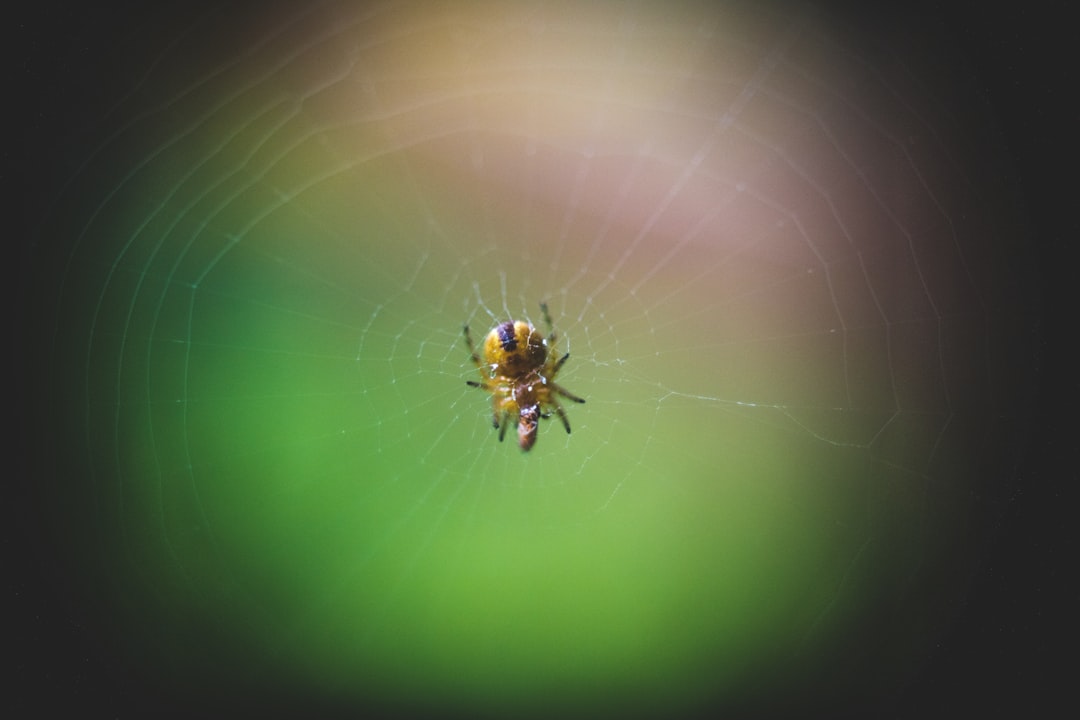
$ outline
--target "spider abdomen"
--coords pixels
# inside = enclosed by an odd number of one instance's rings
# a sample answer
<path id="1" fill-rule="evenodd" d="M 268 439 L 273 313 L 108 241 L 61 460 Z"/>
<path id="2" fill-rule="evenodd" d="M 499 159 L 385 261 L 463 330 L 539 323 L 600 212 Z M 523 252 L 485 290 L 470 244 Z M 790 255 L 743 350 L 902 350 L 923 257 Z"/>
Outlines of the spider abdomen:
<path id="1" fill-rule="evenodd" d="M 484 344 L 484 362 L 491 370 L 493 376 L 501 376 L 512 379 L 520 379 L 544 364 L 547 354 L 546 344 L 543 335 L 527 322 L 519 321 L 513 323 L 505 322 L 497 326 L 488 334 Z"/>

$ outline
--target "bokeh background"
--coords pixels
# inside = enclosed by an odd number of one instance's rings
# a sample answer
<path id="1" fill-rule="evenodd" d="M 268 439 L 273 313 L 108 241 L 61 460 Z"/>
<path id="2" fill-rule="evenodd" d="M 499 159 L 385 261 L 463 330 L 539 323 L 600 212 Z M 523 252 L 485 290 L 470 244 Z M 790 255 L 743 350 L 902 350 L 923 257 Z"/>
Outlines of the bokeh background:
<path id="1" fill-rule="evenodd" d="M 43 703 L 74 698 L 103 713 L 174 706 L 235 713 L 257 707 L 479 715 L 574 713 L 690 714 L 706 707 L 753 713 L 924 709 L 919 696 L 995 547 L 1039 440 L 1040 371 L 1046 367 L 1045 282 L 1015 150 L 949 17 L 897 9 L 841 14 L 813 4 L 331 2 L 165 5 L 151 10 L 41 13 L 25 72 L 39 93 L 34 194 L 21 267 L 28 410 L 25 506 L 31 547 L 15 549 L 34 585 L 19 586 L 28 605 L 46 596 L 21 668 Z M 466 322 L 478 338 L 506 318 L 542 324 L 539 302 L 547 300 L 566 362 L 558 380 L 589 402 L 568 407 L 573 434 L 547 421 L 531 454 L 498 440 L 461 335 Z"/>

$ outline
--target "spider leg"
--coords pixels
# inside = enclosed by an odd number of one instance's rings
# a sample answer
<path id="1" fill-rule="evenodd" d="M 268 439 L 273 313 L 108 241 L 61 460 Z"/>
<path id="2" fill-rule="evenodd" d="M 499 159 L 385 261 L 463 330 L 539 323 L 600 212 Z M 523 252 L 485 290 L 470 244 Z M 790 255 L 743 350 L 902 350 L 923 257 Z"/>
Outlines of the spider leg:
<path id="1" fill-rule="evenodd" d="M 464 324 L 463 329 L 464 337 L 473 362 L 478 368 L 482 369 L 483 365 L 481 360 L 475 349 L 468 324 Z"/>
<path id="2" fill-rule="evenodd" d="M 504 412 L 500 423 L 498 415 L 495 416 L 495 427 L 499 428 L 499 437 L 498 435 L 499 443 L 503 441 L 507 428 L 510 423 L 510 415 L 508 412 Z"/>
<path id="3" fill-rule="evenodd" d="M 492 396 L 492 420 L 493 428 L 500 429 L 500 442 L 504 433 L 508 415 L 502 407 L 497 394 Z"/>
<path id="4" fill-rule="evenodd" d="M 542 311 L 544 321 L 549 333 L 547 340 L 549 345 L 553 344 L 557 336 L 555 332 L 546 302 L 541 302 L 540 307 Z"/>
<path id="5" fill-rule="evenodd" d="M 569 358 L 569 353 L 566 353 L 557 361 L 553 367 L 551 372 L 551 376 L 554 377 L 562 366 Z"/>
<path id="6" fill-rule="evenodd" d="M 578 403 L 585 403 L 586 400 L 571 393 L 559 385 L 553 383 L 549 383 L 549 387 L 556 393 L 568 399 Z"/>
<path id="7" fill-rule="evenodd" d="M 552 397 L 552 402 L 554 405 L 556 414 L 557 414 L 563 425 L 566 430 L 567 434 L 571 433 L 570 425 L 565 411 L 560 403 Z"/>

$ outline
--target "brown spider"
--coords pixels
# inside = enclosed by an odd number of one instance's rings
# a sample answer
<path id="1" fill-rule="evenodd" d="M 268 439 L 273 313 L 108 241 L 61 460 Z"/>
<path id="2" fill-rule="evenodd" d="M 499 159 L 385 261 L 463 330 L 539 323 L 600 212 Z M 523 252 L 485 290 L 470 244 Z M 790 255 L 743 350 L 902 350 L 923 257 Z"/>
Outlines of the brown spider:
<path id="1" fill-rule="evenodd" d="M 464 336 L 473 362 L 481 372 L 482 382 L 466 381 L 468 385 L 491 392 L 493 407 L 493 426 L 499 430 L 499 442 L 503 440 L 510 419 L 516 417 L 519 446 L 524 451 L 530 450 L 536 442 L 539 420 L 550 418 L 554 410 L 569 435 L 571 426 L 557 395 L 581 404 L 586 401 L 554 383 L 554 379 L 569 356 L 568 352 L 556 361 L 553 350 L 556 336 L 546 303 L 540 305 L 549 334 L 546 338 L 530 323 L 524 321 L 504 322 L 492 329 L 485 338 L 482 359 L 475 349 L 468 326 L 464 325 Z"/>

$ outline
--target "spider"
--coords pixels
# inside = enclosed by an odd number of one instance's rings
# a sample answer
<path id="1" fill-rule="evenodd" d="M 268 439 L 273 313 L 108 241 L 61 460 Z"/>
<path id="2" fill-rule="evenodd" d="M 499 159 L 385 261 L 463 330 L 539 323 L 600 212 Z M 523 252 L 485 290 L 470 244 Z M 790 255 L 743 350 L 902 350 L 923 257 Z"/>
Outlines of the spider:
<path id="1" fill-rule="evenodd" d="M 482 382 L 466 381 L 468 385 L 491 393 L 493 406 L 493 426 L 499 430 L 499 442 L 503 440 L 511 418 L 517 418 L 518 444 L 523 451 L 529 451 L 536 442 L 539 420 L 550 418 L 554 410 L 569 435 L 571 426 L 557 395 L 581 404 L 585 401 L 554 382 L 556 375 L 569 357 L 568 352 L 556 361 L 553 349 L 556 336 L 546 303 L 541 302 L 540 307 L 549 333 L 546 338 L 530 323 L 518 320 L 502 322 L 489 332 L 483 343 L 483 358 L 476 352 L 468 324 L 464 325 L 464 337 L 473 362 L 481 372 Z"/>

